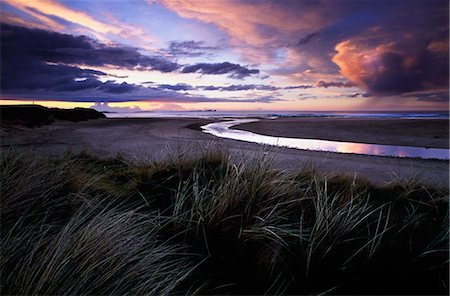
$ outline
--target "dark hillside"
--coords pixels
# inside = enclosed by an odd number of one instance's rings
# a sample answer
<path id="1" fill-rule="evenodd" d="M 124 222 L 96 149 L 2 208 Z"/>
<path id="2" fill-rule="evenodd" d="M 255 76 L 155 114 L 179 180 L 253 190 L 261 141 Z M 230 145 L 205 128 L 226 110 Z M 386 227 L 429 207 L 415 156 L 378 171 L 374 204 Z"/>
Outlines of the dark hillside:
<path id="1" fill-rule="evenodd" d="M 48 108 L 38 105 L 6 105 L 0 106 L 0 117 L 2 125 L 21 125 L 32 128 L 50 124 L 57 120 L 62 120 L 75 122 L 93 119 L 103 118 L 107 117 L 104 114 L 93 109 L 85 108 L 64 109 L 54 108 Z"/>

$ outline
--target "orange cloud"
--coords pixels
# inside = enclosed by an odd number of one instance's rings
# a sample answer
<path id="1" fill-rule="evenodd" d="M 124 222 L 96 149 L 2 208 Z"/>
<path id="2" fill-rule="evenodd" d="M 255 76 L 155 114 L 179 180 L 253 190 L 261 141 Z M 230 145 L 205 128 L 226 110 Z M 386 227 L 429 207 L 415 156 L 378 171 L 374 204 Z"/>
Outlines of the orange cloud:
<path id="1" fill-rule="evenodd" d="M 155 37 L 148 34 L 142 28 L 125 23 L 118 20 L 111 14 L 107 12 L 102 13 L 102 16 L 107 18 L 104 23 L 83 12 L 71 9 L 63 5 L 56 0 L 4 0 L 5 3 L 14 7 L 28 14 L 38 20 L 34 22 L 22 19 L 20 17 L 2 12 L 1 17 L 3 21 L 10 24 L 56 31 L 63 31 L 67 28 L 62 24 L 48 17 L 49 16 L 55 16 L 75 24 L 80 26 L 70 29 L 80 35 L 86 34 L 86 30 L 97 39 L 103 42 L 110 42 L 111 40 L 108 34 L 112 34 L 131 41 L 136 47 L 136 45 L 150 52 L 161 53 L 151 45 L 156 41 Z"/>
<path id="2" fill-rule="evenodd" d="M 4 0 L 5 3 L 15 7 L 29 14 L 48 25 L 51 28 L 55 30 L 60 30 L 62 26 L 44 15 L 52 15 L 88 28 L 96 32 L 103 33 L 119 33 L 120 29 L 116 27 L 96 21 L 95 19 L 85 13 L 70 9 L 54 0 Z"/>
<path id="3" fill-rule="evenodd" d="M 355 44 L 348 40 L 336 45 L 335 49 L 337 53 L 332 59 L 334 63 L 338 65 L 340 69 L 340 73 L 351 81 L 361 86 L 366 86 L 361 78 L 361 75 L 364 75 L 365 70 L 361 66 L 363 60 L 370 57 L 373 53 L 369 54 L 365 51 L 363 51 Z"/>
<path id="4" fill-rule="evenodd" d="M 449 44 L 448 40 L 440 40 L 438 41 L 434 41 L 429 44 L 427 48 L 429 50 L 432 52 L 442 53 L 447 54 L 449 51 Z"/>
<path id="5" fill-rule="evenodd" d="M 336 45 L 335 49 L 337 53 L 331 60 L 339 66 L 341 74 L 354 83 L 370 92 L 378 94 L 399 93 L 416 90 L 421 88 L 421 84 L 426 78 L 427 71 L 426 66 L 420 53 L 409 53 L 404 50 L 397 49 L 393 43 L 370 48 L 365 47 L 354 41 L 347 40 Z"/>
<path id="6" fill-rule="evenodd" d="M 21 26 L 31 28 L 47 29 L 47 26 L 43 24 L 36 22 L 25 20 L 17 16 L 7 13 L 3 11 L 0 11 L 0 17 L 1 21 L 8 24 Z"/>

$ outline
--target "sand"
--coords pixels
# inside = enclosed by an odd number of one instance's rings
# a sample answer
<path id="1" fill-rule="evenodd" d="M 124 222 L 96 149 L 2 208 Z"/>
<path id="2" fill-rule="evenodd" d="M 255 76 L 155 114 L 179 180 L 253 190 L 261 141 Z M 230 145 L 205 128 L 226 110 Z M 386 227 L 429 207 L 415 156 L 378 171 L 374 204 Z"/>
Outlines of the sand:
<path id="1" fill-rule="evenodd" d="M 272 136 L 329 140 L 351 142 L 405 146 L 436 148 L 449 148 L 449 120 L 445 119 L 384 119 L 376 118 L 370 119 L 354 118 L 350 119 L 346 118 L 281 118 L 274 120 L 262 120 L 257 122 L 242 124 L 234 127 L 234 128 Z"/>
<path id="2" fill-rule="evenodd" d="M 427 184 L 448 187 L 449 173 L 449 161 L 415 159 L 308 151 L 288 148 L 266 147 L 257 144 L 219 138 L 202 133 L 197 127 L 213 120 L 190 118 L 156 118 L 154 119 L 101 119 L 75 123 L 61 121 L 54 124 L 33 129 L 25 129 L 8 134 L 2 134 L 0 141 L 2 153 L 11 147 L 15 149 L 35 152 L 39 155 L 56 155 L 69 151 L 75 152 L 86 151 L 105 157 L 120 155 L 132 161 L 148 160 L 153 161 L 179 153 L 198 154 L 207 149 L 222 149 L 230 152 L 233 161 L 248 160 L 251 156 L 258 155 L 273 159 L 274 168 L 296 172 L 307 166 L 329 174 L 342 173 L 364 177 L 377 184 L 383 184 L 397 180 L 416 178 Z M 330 135 L 343 137 L 334 139 L 344 139 L 352 142 L 359 136 L 365 139 L 376 139 L 375 143 L 389 144 L 410 143 L 411 134 L 400 132 L 396 132 L 399 138 L 388 137 L 390 142 L 377 136 L 364 136 L 363 125 L 369 131 L 373 124 L 384 125 L 387 133 L 398 131 L 404 127 L 404 122 L 394 121 L 380 123 L 379 120 L 367 120 L 354 125 L 354 136 L 350 133 L 338 132 L 342 127 L 335 123 L 324 128 L 324 120 L 308 119 L 309 127 L 310 136 L 315 129 L 321 130 L 326 129 Z M 283 120 L 269 122 L 274 127 L 267 130 L 274 133 L 276 128 L 283 130 L 284 120 L 291 135 L 299 135 L 297 130 L 292 128 L 293 122 L 283 118 Z M 434 133 L 429 133 L 429 136 L 415 135 L 424 143 L 431 146 L 434 141 Z M 268 123 L 256 123 L 259 129 Z M 349 120 L 336 120 L 348 124 Z M 251 126 L 253 131 L 257 131 L 255 125 Z M 323 136 L 324 130 L 319 134 Z M 243 127 L 249 129 L 248 125 Z M 448 132 L 444 136 L 448 137 Z"/>

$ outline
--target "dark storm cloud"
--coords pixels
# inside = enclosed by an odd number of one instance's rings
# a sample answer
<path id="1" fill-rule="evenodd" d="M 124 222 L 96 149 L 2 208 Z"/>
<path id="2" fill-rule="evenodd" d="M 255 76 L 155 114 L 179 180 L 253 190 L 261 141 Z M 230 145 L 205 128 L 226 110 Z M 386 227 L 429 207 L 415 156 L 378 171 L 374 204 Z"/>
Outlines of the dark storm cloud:
<path id="1" fill-rule="evenodd" d="M 229 62 L 224 62 L 222 63 L 200 63 L 184 67 L 182 71 L 184 73 L 197 73 L 215 75 L 225 74 L 229 74 L 230 77 L 238 79 L 242 79 L 253 74 L 259 74 L 259 70 L 255 69 L 250 69 L 242 66 L 238 64 L 234 64 Z"/>
<path id="2" fill-rule="evenodd" d="M 355 94 L 348 95 L 348 97 L 353 98 L 357 98 L 370 97 L 370 95 L 366 93 L 353 93 Z"/>
<path id="3" fill-rule="evenodd" d="M 123 83 L 119 84 L 112 81 L 101 82 L 97 77 L 107 75 L 104 72 L 90 69 L 83 69 L 61 63 L 70 61 L 74 63 L 75 59 L 66 53 L 57 55 L 58 49 L 83 48 L 93 50 L 85 37 L 77 37 L 38 30 L 34 30 L 2 24 L 1 29 L 1 70 L 0 85 L 3 93 L 27 96 L 32 92 L 37 99 L 41 96 L 47 97 L 51 94 L 65 96 L 67 92 L 83 92 L 86 96 L 90 91 L 93 95 L 106 94 L 123 94 L 129 92 L 142 91 L 142 87 L 133 84 Z M 52 52 L 56 53 L 56 57 L 51 56 Z M 81 59 L 80 63 L 88 63 Z"/>
<path id="4" fill-rule="evenodd" d="M 198 87 L 199 89 L 213 91 L 211 90 L 226 91 L 243 91 L 254 90 L 258 90 L 271 91 L 278 90 L 281 88 L 268 85 L 261 85 L 249 84 L 247 85 L 239 85 L 219 86 L 202 86 Z"/>
<path id="5" fill-rule="evenodd" d="M 236 91 L 255 90 L 259 90 L 270 91 L 279 90 L 280 88 L 268 85 L 256 85 L 250 84 L 252 85 L 232 85 L 224 87 L 221 88 L 222 91 Z"/>
<path id="6" fill-rule="evenodd" d="M 307 89 L 314 88 L 314 85 L 295 85 L 293 86 L 287 86 L 283 88 L 288 90 L 292 89 Z"/>
<path id="7" fill-rule="evenodd" d="M 211 51 L 216 50 L 219 48 L 205 45 L 205 42 L 201 41 L 195 41 L 191 40 L 189 41 L 172 41 L 169 43 L 169 47 L 167 51 L 172 55 L 177 56 L 187 56 L 194 57 L 204 55 Z"/>
<path id="8" fill-rule="evenodd" d="M 282 89 L 284 89 L 288 90 L 295 89 L 304 89 L 321 88 L 336 87 L 340 88 L 344 88 L 353 87 L 354 85 L 353 83 L 349 82 L 337 82 L 331 81 L 329 82 L 320 80 L 314 84 L 308 85 L 299 85 L 287 86 Z"/>
<path id="9" fill-rule="evenodd" d="M 412 66 L 406 65 L 406 57 L 399 53 L 391 52 L 387 52 L 378 56 L 378 67 L 383 70 L 375 71 L 363 78 L 368 90 L 374 93 L 399 93 L 416 90 L 425 77 L 426 72 L 428 71 L 427 66 L 423 57 L 419 56 Z"/>
<path id="10" fill-rule="evenodd" d="M 69 82 L 50 88 L 49 90 L 66 92 L 71 91 L 96 90 L 94 91 L 103 92 L 109 94 L 120 94 L 131 93 L 137 91 L 146 89 L 135 84 L 131 84 L 124 82 L 119 84 L 111 81 L 102 82 L 94 78 L 88 78 L 90 79 Z"/>
<path id="11" fill-rule="evenodd" d="M 81 101 L 85 102 L 104 101 L 113 101 L 117 102 L 146 100 L 184 102 L 222 102 L 231 100 L 218 98 L 209 98 L 180 93 L 176 92 L 190 90 L 195 88 L 186 84 L 146 86 L 127 83 L 118 83 L 110 80 L 103 82 L 100 77 L 111 76 L 103 72 L 91 69 L 83 69 L 73 65 L 81 64 L 89 66 L 100 66 L 111 65 L 124 68 L 155 70 L 163 72 L 171 72 L 176 70 L 181 66 L 159 57 L 150 57 L 142 55 L 134 48 L 106 45 L 84 36 L 74 36 L 41 30 L 1 24 L 1 72 L 0 82 L 3 98 L 12 98 L 42 100 Z M 199 71 L 228 73 L 239 77 L 249 75 L 246 71 L 253 71 L 231 63 L 227 69 L 219 70 L 221 64 L 217 67 L 208 68 L 208 64 L 204 64 Z"/>
<path id="12" fill-rule="evenodd" d="M 280 101 L 285 101 L 282 99 L 271 96 L 262 96 L 255 99 L 254 98 L 254 102 L 261 103 L 268 103 Z"/>
<path id="13" fill-rule="evenodd" d="M 160 84 L 159 83 L 158 88 L 163 89 L 171 90 L 176 91 L 186 91 L 196 89 L 192 86 L 184 83 L 179 83 L 174 85 L 164 84 Z"/>
<path id="14" fill-rule="evenodd" d="M 334 82 L 318 81 L 315 86 L 317 87 L 321 87 L 326 88 L 331 87 L 346 88 L 355 86 L 353 83 L 349 82 Z"/>
<path id="15" fill-rule="evenodd" d="M 387 45 L 378 46 L 374 48 L 367 48 L 367 44 L 361 45 L 357 42 L 346 41 L 339 44 L 336 48 L 338 52 L 332 60 L 341 68 L 341 73 L 351 81 L 372 94 L 380 96 L 386 96 L 405 93 L 413 91 L 419 91 L 437 89 L 444 87 L 448 87 L 448 80 L 449 76 L 448 69 L 449 65 L 448 58 L 448 40 L 436 40 L 423 44 L 410 44 L 410 42 L 398 42 Z"/>
<path id="16" fill-rule="evenodd" d="M 344 77 L 363 90 L 380 98 L 413 91 L 434 90 L 448 87 L 449 75 L 448 48 L 449 0 L 388 0 L 360 1 L 350 0 L 328 1 L 268 0 L 251 1 L 241 0 L 203 1 L 201 5 L 193 5 L 188 1 L 160 1 L 167 7 L 184 17 L 191 18 L 214 25 L 227 34 L 234 43 L 241 45 L 242 57 L 250 63 L 258 63 L 265 60 L 280 66 L 269 69 L 267 74 L 287 77 L 291 80 L 296 79 L 301 83 L 330 79 L 340 80 Z M 351 53 L 340 59 L 335 57 L 342 53 L 342 45 L 346 43 L 350 46 L 345 49 Z M 251 11 L 251 16 L 245 16 L 245 11 Z"/>
<path id="17" fill-rule="evenodd" d="M 97 76 L 105 74 L 103 72 L 63 65 L 53 64 L 49 64 L 35 60 L 28 56 L 24 55 L 10 55 L 9 50 L 4 47 L 2 42 L 1 63 L 1 71 L 0 84 L 3 92 L 14 91 L 48 90 L 68 88 L 72 90 L 85 89 L 96 81 L 98 84 Z M 83 84 L 78 84 L 78 79 L 87 81 Z"/>
<path id="18" fill-rule="evenodd" d="M 268 85 L 257 85 L 253 84 L 241 85 L 217 86 L 210 85 L 200 86 L 192 86 L 188 84 L 182 83 L 173 85 L 165 84 L 161 84 L 157 85 L 158 88 L 163 89 L 179 91 L 197 90 L 212 91 L 246 91 L 255 90 L 272 91 L 282 89 L 282 88 L 272 86 Z"/>
<path id="19" fill-rule="evenodd" d="M 86 36 L 75 36 L 37 29 L 31 29 L 3 24 L 1 24 L 1 35 L 2 43 L 6 43 L 5 47 L 12 48 L 42 61 L 47 62 L 71 64 L 83 64 L 89 66 L 98 66 L 111 65 L 131 69 L 135 68 L 140 69 L 154 70 L 164 72 L 172 72 L 178 69 L 179 65 L 161 57 L 151 57 L 142 55 L 134 48 L 116 45 L 108 45 L 100 43 Z M 14 54 L 14 52 L 9 52 L 9 54 Z"/>
<path id="20" fill-rule="evenodd" d="M 438 89 L 444 87 L 448 87 L 449 75 L 448 49 L 449 1 L 445 0 L 375 1 L 355 1 L 351 0 L 333 1 L 322 1 L 313 6 L 304 1 L 291 1 L 269 1 L 270 5 L 288 15 L 292 12 L 298 12 L 297 18 L 306 20 L 311 16 L 310 23 L 315 25 L 304 29 L 288 34 L 286 30 L 281 30 L 267 41 L 271 43 L 262 48 L 272 52 L 272 56 L 277 57 L 273 52 L 283 45 L 287 46 L 293 58 L 291 64 L 270 71 L 270 75 L 295 75 L 306 82 L 326 76 L 341 74 L 352 82 L 366 91 L 381 97 L 413 91 Z M 339 54 L 339 45 L 348 42 L 352 45 L 346 48 L 353 53 L 343 58 L 338 64 L 333 57 Z M 316 71 L 313 75 L 308 72 L 311 68 Z M 282 22 L 280 26 L 290 22 Z"/>
<path id="21" fill-rule="evenodd" d="M 344 32 L 339 33 L 344 37 L 337 44 L 335 48 L 337 52 L 333 58 L 333 62 L 339 66 L 341 74 L 351 81 L 371 94 L 379 96 L 387 96 L 415 91 L 437 89 L 448 86 L 449 75 L 448 44 L 448 1 L 434 0 L 436 1 L 393 1 L 389 6 L 389 10 L 382 10 L 376 4 L 371 7 L 367 5 L 359 8 L 361 12 L 372 9 L 372 17 L 379 17 L 376 24 L 358 26 L 358 31 L 354 30 L 353 34 L 346 36 Z"/>
<path id="22" fill-rule="evenodd" d="M 309 34 L 305 37 L 300 40 L 297 44 L 299 46 L 304 45 L 308 43 L 312 40 L 317 36 L 318 36 L 318 32 Z"/>
<path id="23" fill-rule="evenodd" d="M 271 86 L 273 85 L 255 84 L 240 84 L 236 85 L 220 86 L 209 85 L 197 86 L 192 86 L 188 84 L 181 83 L 173 85 L 165 84 L 161 84 L 157 85 L 158 88 L 163 89 L 179 91 L 197 90 L 210 91 L 251 91 L 255 90 L 266 91 L 289 90 L 296 89 L 305 89 L 320 88 L 337 87 L 341 88 L 352 87 L 355 85 L 349 82 L 334 82 L 318 81 L 317 83 L 309 85 L 297 85 L 281 87 Z"/>
<path id="24" fill-rule="evenodd" d="M 439 93 L 420 94 L 416 94 L 415 96 L 417 100 L 418 101 L 437 102 L 448 102 L 449 100 L 449 93 L 447 92 L 437 92 Z"/>

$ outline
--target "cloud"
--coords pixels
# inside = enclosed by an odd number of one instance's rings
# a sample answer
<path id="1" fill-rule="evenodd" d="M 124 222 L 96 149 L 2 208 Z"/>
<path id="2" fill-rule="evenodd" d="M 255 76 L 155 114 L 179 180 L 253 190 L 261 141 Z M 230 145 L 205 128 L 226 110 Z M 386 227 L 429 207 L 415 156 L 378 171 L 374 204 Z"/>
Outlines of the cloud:
<path id="1" fill-rule="evenodd" d="M 440 102 L 447 103 L 449 102 L 449 93 L 446 91 L 442 91 L 444 92 L 428 93 L 423 93 L 415 94 L 414 96 L 416 97 L 417 101 L 436 102 Z"/>
<path id="2" fill-rule="evenodd" d="M 355 94 L 348 95 L 348 97 L 353 98 L 359 98 L 370 97 L 370 95 L 366 93 L 353 93 Z"/>
<path id="3" fill-rule="evenodd" d="M 126 60 L 122 53 L 126 52 L 127 48 L 109 48 L 105 45 L 100 44 L 100 49 L 96 48 L 93 40 L 83 36 L 76 37 L 34 29 L 30 29 L 2 24 L 1 29 L 1 72 L 0 83 L 3 94 L 16 95 L 24 97 L 71 100 L 69 98 L 81 101 L 93 101 L 101 99 L 124 100 L 123 95 L 137 95 L 142 98 L 160 96 L 164 95 L 173 97 L 175 96 L 157 89 L 146 88 L 124 82 L 119 84 L 112 81 L 101 82 L 99 76 L 106 76 L 104 72 L 90 69 L 86 69 L 65 64 L 76 64 L 99 65 L 107 64 L 122 65 L 139 64 L 146 59 L 131 49 L 131 55 L 138 58 L 134 60 Z M 105 54 L 111 50 L 111 54 Z"/>
<path id="4" fill-rule="evenodd" d="M 292 86 L 287 86 L 283 88 L 288 90 L 292 89 L 307 89 L 314 88 L 314 85 L 294 85 Z"/>
<path id="5" fill-rule="evenodd" d="M 149 52 L 162 53 L 153 46 L 158 41 L 145 26 L 141 27 L 130 23 L 135 23 L 135 20 L 119 21 L 109 9 L 100 5 L 92 5 L 85 11 L 81 11 L 89 6 L 88 2 L 75 4 L 76 8 L 71 4 L 59 3 L 65 1 L 55 0 L 6 0 L 2 2 L 2 8 L 11 12 L 10 14 L 2 13 L 0 18 L 3 23 L 47 30 L 57 31 L 62 33 L 75 32 L 78 34 L 87 34 L 105 42 L 119 41 L 121 43 L 125 42 L 143 48 Z M 95 11 L 95 14 L 88 12 Z"/>
<path id="6" fill-rule="evenodd" d="M 253 84 L 239 85 L 217 86 L 212 85 L 194 86 L 189 85 L 184 83 L 180 83 L 173 85 L 165 84 L 161 84 L 157 85 L 158 88 L 171 90 L 182 91 L 194 90 L 213 91 L 244 91 L 257 90 L 270 91 L 279 90 L 283 88 L 268 85 L 261 85 L 263 84 L 257 85 Z"/>
<path id="7" fill-rule="evenodd" d="M 54 90 L 62 91 L 81 90 L 99 86 L 101 83 L 96 77 L 105 74 L 104 72 L 88 69 L 83 69 L 66 65 L 50 64 L 37 60 L 25 53 L 17 51 L 13 54 L 6 48 L 6 44 L 2 42 L 2 51 L 0 83 L 3 92 L 18 91 L 34 91 L 39 90 L 43 91 Z"/>
<path id="8" fill-rule="evenodd" d="M 343 88 L 354 87 L 354 84 L 349 82 L 333 82 L 319 81 L 314 84 L 308 85 L 296 85 L 280 87 L 270 85 L 258 84 L 242 84 L 223 86 L 206 85 L 194 86 L 187 84 L 183 83 L 179 83 L 174 85 L 164 84 L 158 84 L 157 87 L 161 89 L 165 89 L 179 91 L 199 90 L 208 91 L 252 91 L 256 90 L 265 91 L 290 90 L 295 89 L 302 89 L 323 88 L 334 87 Z M 154 84 L 152 81 L 150 84 Z"/>
<path id="9" fill-rule="evenodd" d="M 117 102 L 145 100 L 159 101 L 200 102 L 210 101 L 211 99 L 200 96 L 193 96 L 155 87 L 146 87 L 125 82 L 119 83 L 112 81 L 101 81 L 99 77 L 104 77 L 108 74 L 101 71 L 75 66 L 77 64 L 96 66 L 105 65 L 112 65 L 124 67 L 148 67 L 165 71 L 173 64 L 164 60 L 154 60 L 140 54 L 134 49 L 124 47 L 104 45 L 84 36 L 74 36 L 40 30 L 1 24 L 1 60 L 0 85 L 3 97 L 38 100 L 53 100 L 89 102 L 102 101 L 113 101 Z"/>
<path id="10" fill-rule="evenodd" d="M 2 11 L 0 11 L 0 18 L 3 23 L 20 26 L 26 27 L 33 28 L 47 29 L 49 27 L 44 24 L 35 21 L 23 19 L 15 15 Z"/>
<path id="11" fill-rule="evenodd" d="M 285 101 L 282 99 L 278 98 L 268 95 L 270 96 L 263 96 L 257 97 L 254 101 L 254 102 L 261 103 L 271 103 L 281 101 Z"/>
<path id="12" fill-rule="evenodd" d="M 108 102 L 95 102 L 95 104 L 89 107 L 92 108 L 93 108 L 98 111 L 103 112 L 134 112 L 139 111 L 142 109 L 141 108 L 137 106 L 129 107 L 111 107 Z"/>
<path id="13" fill-rule="evenodd" d="M 204 41 L 195 41 L 191 40 L 189 41 L 171 41 L 169 44 L 168 53 L 175 56 L 184 56 L 195 57 L 207 54 L 208 51 L 217 50 L 217 47 L 210 46 L 206 46 Z"/>
<path id="14" fill-rule="evenodd" d="M 105 81 L 99 80 L 109 75 L 101 71 L 85 68 L 91 66 L 113 66 L 122 68 L 158 70 L 162 72 L 171 72 L 177 70 L 179 65 L 162 58 L 144 56 L 135 49 L 116 45 L 106 45 L 84 36 L 74 36 L 41 30 L 2 24 L 1 28 L 1 69 L 0 86 L 5 97 L 39 100 L 52 100 L 94 102 L 103 101 L 117 102 L 147 100 L 162 102 L 216 102 L 243 101 L 235 99 L 211 98 L 179 92 L 198 89 L 190 85 L 181 83 L 173 85 L 165 84 L 152 84 L 145 86 L 125 82 L 119 83 L 112 80 Z M 196 72 L 206 74 L 227 74 L 240 78 L 259 72 L 239 65 L 226 62 L 215 64 L 199 64 L 184 67 L 184 72 Z M 273 89 L 265 86 L 229 86 L 224 89 Z M 254 103 L 255 99 L 250 99 L 246 101 Z M 76 65 L 84 65 L 82 68 Z"/>
<path id="15" fill-rule="evenodd" d="M 43 62 L 58 63 L 92 66 L 113 66 L 136 70 L 152 70 L 159 71 L 164 73 L 173 72 L 181 68 L 181 65 L 160 56 L 149 56 L 143 55 L 135 48 L 125 46 L 105 44 L 85 36 L 75 36 L 37 29 L 32 29 L 4 24 L 3 23 L 1 28 L 2 38 L 2 49 L 7 50 L 10 57 L 16 54 L 25 54 Z M 254 69 L 250 69 L 240 65 L 227 62 L 221 63 L 201 63 L 185 66 L 182 71 L 183 73 L 220 74 L 229 74 L 230 77 L 240 79 L 254 74 L 258 74 L 260 70 Z"/>
<path id="16" fill-rule="evenodd" d="M 322 39 L 323 30 L 328 28 L 342 17 L 346 17 L 347 6 L 353 6 L 345 0 L 346 3 L 329 1 L 266 0 L 256 1 L 237 0 L 203 1 L 199 6 L 198 1 L 186 0 L 160 0 L 161 3 L 182 17 L 198 20 L 208 24 L 213 24 L 228 35 L 227 41 L 248 63 L 280 63 L 279 55 L 280 49 L 313 43 L 318 45 L 308 51 L 308 56 L 320 56 L 327 59 L 327 54 L 332 52 L 337 36 L 336 31 L 331 34 L 324 34 Z M 328 52 L 317 51 L 317 47 L 322 47 L 322 42 L 332 39 L 326 44 Z M 307 65 L 311 58 L 302 58 L 301 64 Z M 290 66 L 300 66 L 290 64 Z M 310 42 L 314 40 L 319 42 Z"/>
<path id="17" fill-rule="evenodd" d="M 211 90 L 226 91 L 242 91 L 257 90 L 261 90 L 270 91 L 279 90 L 280 88 L 268 85 L 262 85 L 248 84 L 246 85 L 239 85 L 219 86 L 200 86 L 197 88 L 204 90 L 213 91 Z"/>
<path id="18" fill-rule="evenodd" d="M 317 31 L 316 33 L 311 33 L 309 34 L 305 37 L 300 40 L 297 44 L 297 46 L 305 45 L 306 44 L 310 42 L 317 36 L 318 36 L 318 35 Z"/>
<path id="19" fill-rule="evenodd" d="M 334 87 L 341 88 L 347 88 L 356 86 L 353 83 L 349 82 L 341 82 L 331 81 L 327 82 L 327 81 L 320 80 L 313 84 L 307 85 L 295 85 L 283 87 L 282 89 L 290 90 L 293 89 L 303 89 L 322 88 Z"/>
<path id="20" fill-rule="evenodd" d="M 259 70 L 255 69 L 250 69 L 245 67 L 238 64 L 234 64 L 229 62 L 225 62 L 221 63 L 200 63 L 192 65 L 186 66 L 183 68 L 182 73 L 197 73 L 213 75 L 228 74 L 230 78 L 242 79 L 253 74 L 259 74 Z"/>
<path id="21" fill-rule="evenodd" d="M 160 84 L 159 83 L 158 88 L 163 89 L 171 90 L 176 91 L 186 91 L 196 89 L 192 86 L 184 83 L 179 83 L 174 85 L 164 84 Z"/>
<path id="22" fill-rule="evenodd" d="M 140 54 L 137 49 L 125 46 L 104 44 L 85 36 L 75 36 L 37 29 L 31 29 L 3 24 L 2 23 L 1 28 L 2 50 L 6 50 L 9 58 L 19 54 L 34 58 L 44 62 L 71 64 L 81 64 L 89 66 L 104 66 L 109 65 L 131 69 L 154 70 L 164 72 L 173 72 L 181 66 L 162 57 L 151 57 Z"/>
<path id="23" fill-rule="evenodd" d="M 313 12 L 318 6 L 310 1 L 305 1 L 302 3 L 299 1 L 254 1 L 250 2 L 246 1 L 231 0 L 213 1 L 204 1 L 199 6 L 197 1 L 173 0 L 163 0 L 162 2 L 165 6 L 174 11 L 182 17 L 196 19 L 208 23 L 212 23 L 230 35 L 233 43 L 239 45 L 246 44 L 255 48 L 260 48 L 270 43 L 284 43 L 286 34 L 293 36 L 302 31 L 307 31 L 327 23 L 327 16 Z"/>
<path id="24" fill-rule="evenodd" d="M 55 16 L 62 19 L 88 28 L 96 32 L 103 33 L 118 33 L 121 31 L 118 27 L 103 23 L 83 12 L 71 9 L 61 4 L 54 0 L 42 0 L 38 1 L 20 0 L 4 0 L 4 3 L 12 6 L 32 16 L 45 24 L 50 28 L 54 30 L 61 30 L 62 25 L 56 22 L 48 16 Z"/>
<path id="25" fill-rule="evenodd" d="M 326 88 L 330 87 L 347 88 L 356 86 L 353 83 L 349 82 L 333 82 L 319 81 L 314 85 L 317 87 L 321 87 Z"/>
<path id="26" fill-rule="evenodd" d="M 185 18 L 195 19 L 216 26 L 228 35 L 230 44 L 248 63 L 266 63 L 270 65 L 266 72 L 273 76 L 282 76 L 294 82 L 309 83 L 319 80 L 341 80 L 343 76 L 363 89 L 378 94 L 407 92 L 415 89 L 428 88 L 444 85 L 448 79 L 448 19 L 449 3 L 445 0 L 424 1 L 420 0 L 402 1 L 362 1 L 300 1 L 292 0 L 280 1 L 272 0 L 250 1 L 238 0 L 204 1 L 199 6 L 197 1 L 181 0 L 160 0 L 165 6 Z M 379 64 L 378 71 L 372 61 L 366 60 L 367 64 L 363 64 L 364 54 L 369 54 L 374 62 Z M 393 46 L 381 52 L 379 48 Z M 350 59 L 354 58 L 362 62 L 355 62 Z M 359 73 L 355 70 L 369 71 Z M 335 49 L 339 51 L 337 58 Z"/>
<path id="27" fill-rule="evenodd" d="M 333 57 L 333 61 L 339 66 L 341 74 L 357 85 L 368 91 L 370 93 L 380 95 L 386 95 L 409 92 L 423 89 L 448 85 L 448 60 L 436 60 L 435 56 L 431 51 L 417 46 L 413 47 L 408 47 L 401 44 L 392 43 L 385 45 L 381 45 L 371 48 L 353 41 L 348 40 L 338 44 L 336 47 L 337 54 Z M 439 73 L 439 79 L 433 78 L 436 72 Z M 435 60 L 431 68 L 430 60 Z"/>

